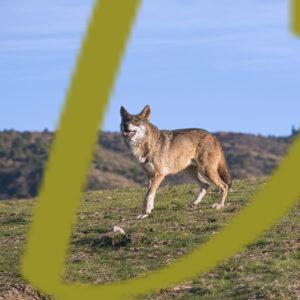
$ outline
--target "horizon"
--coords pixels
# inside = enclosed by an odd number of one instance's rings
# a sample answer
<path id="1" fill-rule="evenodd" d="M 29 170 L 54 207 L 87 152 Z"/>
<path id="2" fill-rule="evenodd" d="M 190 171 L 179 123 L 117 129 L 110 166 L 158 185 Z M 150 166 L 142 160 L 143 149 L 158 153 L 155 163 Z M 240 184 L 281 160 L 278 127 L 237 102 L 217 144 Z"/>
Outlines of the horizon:
<path id="1" fill-rule="evenodd" d="M 248 135 L 255 136 L 259 137 L 259 136 L 267 138 L 287 138 L 292 136 L 292 129 L 290 133 L 291 134 L 283 135 L 264 134 L 247 132 L 229 131 L 213 131 L 208 133 L 215 134 L 235 134 Z M 23 133 L 27 133 L 25 132 L 34 133 L 48 133 L 52 134 L 56 132 L 57 130 L 58 129 L 51 130 L 47 128 L 46 128 L 39 130 L 18 130 L 11 128 L 2 128 L 4 129 L 0 129 L 0 133 L 14 131 L 12 132 Z M 104 133 L 108 133 L 117 134 L 121 135 L 121 132 L 117 130 L 110 130 L 98 129 L 99 133 L 103 132 Z M 175 128 L 171 130 L 186 129 L 190 129 L 188 128 Z M 168 130 L 170 129 L 164 128 L 159 128 L 159 130 Z M 300 127 L 297 131 L 298 132 L 300 131 Z M 200 128 L 198 129 L 202 129 L 204 128 Z"/>
<path id="2" fill-rule="evenodd" d="M 156 0 L 144 1 L 137 18 L 117 79 L 103 124 L 103 131 L 117 132 L 120 124 L 119 108 L 122 104 L 132 113 L 137 113 L 147 104 L 151 105 L 153 123 L 160 128 L 172 129 L 198 127 L 213 132 L 230 132 L 269 136 L 290 136 L 292 126 L 299 128 L 300 123 L 299 118 L 300 104 L 298 98 L 298 80 L 300 73 L 300 43 L 289 31 L 288 20 L 289 10 L 288 1 L 264 1 L 246 0 L 241 3 L 236 0 L 229 0 L 225 3 L 188 1 L 167 0 L 162 3 Z M 92 7 L 92 1 L 74 0 L 57 0 L 40 2 L 36 0 L 29 0 L 16 6 L 12 2 L 1 3 L 0 20 L 0 99 L 2 106 L 0 112 L 0 129 L 9 128 L 19 131 L 43 131 L 45 127 L 54 132 L 58 122 L 62 106 Z"/>

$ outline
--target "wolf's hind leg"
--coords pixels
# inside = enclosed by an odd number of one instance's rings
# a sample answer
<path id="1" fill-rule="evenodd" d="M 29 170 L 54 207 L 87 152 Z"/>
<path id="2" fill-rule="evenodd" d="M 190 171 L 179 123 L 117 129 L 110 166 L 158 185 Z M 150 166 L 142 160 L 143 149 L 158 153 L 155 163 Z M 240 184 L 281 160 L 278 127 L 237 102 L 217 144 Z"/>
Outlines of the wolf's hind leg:
<path id="1" fill-rule="evenodd" d="M 223 181 L 220 177 L 217 171 L 212 170 L 208 170 L 207 172 L 206 170 L 206 175 L 212 183 L 213 183 L 220 189 L 222 193 L 221 196 L 220 203 L 215 203 L 212 207 L 217 209 L 221 209 L 224 208 L 225 202 L 228 192 L 228 185 L 225 183 Z"/>
<path id="2" fill-rule="evenodd" d="M 208 181 L 200 174 L 197 166 L 192 166 L 187 169 L 188 174 L 192 177 L 190 178 L 194 179 L 197 182 L 199 186 L 199 190 L 197 198 L 192 202 L 191 206 L 194 207 L 198 205 L 200 203 L 207 192 L 209 185 Z"/>
<path id="3" fill-rule="evenodd" d="M 200 180 L 199 182 L 199 189 L 200 187 L 199 192 L 197 198 L 193 201 L 192 205 L 195 206 L 199 204 L 200 203 L 207 192 L 208 187 L 209 189 L 209 184 L 201 182 Z"/>

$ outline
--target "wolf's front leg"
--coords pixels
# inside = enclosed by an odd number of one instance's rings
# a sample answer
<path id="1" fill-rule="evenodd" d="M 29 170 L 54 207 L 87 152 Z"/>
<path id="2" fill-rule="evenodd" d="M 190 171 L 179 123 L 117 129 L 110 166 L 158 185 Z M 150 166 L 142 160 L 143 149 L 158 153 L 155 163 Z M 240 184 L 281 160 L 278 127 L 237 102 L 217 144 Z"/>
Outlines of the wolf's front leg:
<path id="1" fill-rule="evenodd" d="M 147 193 L 143 202 L 142 209 L 142 213 L 139 215 L 138 215 L 137 219 L 142 219 L 147 218 L 150 214 L 152 210 L 154 207 L 154 202 L 155 194 L 149 194 Z"/>
<path id="2" fill-rule="evenodd" d="M 149 179 L 148 186 L 148 190 L 143 203 L 142 208 L 142 212 L 137 218 L 139 219 L 143 219 L 149 216 L 154 207 L 154 200 L 157 189 L 164 178 L 166 176 L 162 175 L 158 175 L 154 177 Z"/>

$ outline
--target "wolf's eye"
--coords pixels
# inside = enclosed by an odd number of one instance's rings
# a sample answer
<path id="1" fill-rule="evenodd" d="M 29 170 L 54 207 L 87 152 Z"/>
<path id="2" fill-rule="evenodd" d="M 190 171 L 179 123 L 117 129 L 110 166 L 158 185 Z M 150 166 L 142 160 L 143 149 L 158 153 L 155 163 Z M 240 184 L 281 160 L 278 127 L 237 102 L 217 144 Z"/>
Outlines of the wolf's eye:
<path id="1" fill-rule="evenodd" d="M 134 126 L 138 126 L 140 123 L 140 121 L 138 120 L 133 120 L 132 123 Z"/>

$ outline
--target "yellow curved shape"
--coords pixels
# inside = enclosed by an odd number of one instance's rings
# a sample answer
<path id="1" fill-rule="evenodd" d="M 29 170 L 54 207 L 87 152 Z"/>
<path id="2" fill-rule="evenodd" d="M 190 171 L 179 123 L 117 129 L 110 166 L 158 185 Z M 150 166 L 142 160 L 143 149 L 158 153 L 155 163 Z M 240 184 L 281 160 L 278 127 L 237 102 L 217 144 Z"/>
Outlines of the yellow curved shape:
<path id="1" fill-rule="evenodd" d="M 293 33 L 299 37 L 300 35 L 300 1 L 298 0 L 292 0 L 291 11 L 291 29 Z"/>
<path id="2" fill-rule="evenodd" d="M 83 187 L 96 141 L 99 124 L 102 120 L 114 81 L 135 15 L 140 4 L 139 0 L 116 1 L 112 0 L 100 0 L 95 6 L 92 19 L 87 33 L 67 97 L 65 107 L 51 152 L 42 187 L 36 205 L 27 245 L 22 264 L 22 273 L 33 286 L 60 299 L 124 299 L 166 288 L 176 283 L 190 278 L 213 267 L 218 263 L 234 255 L 266 230 L 293 206 L 300 194 L 299 174 L 300 158 L 300 139 L 296 141 L 268 183 L 230 224 L 206 243 L 189 254 L 179 259 L 171 265 L 150 273 L 146 277 L 98 286 L 63 284 L 61 280 L 63 266 Z M 294 0 L 294 9 L 292 27 L 299 35 L 299 0 Z"/>

